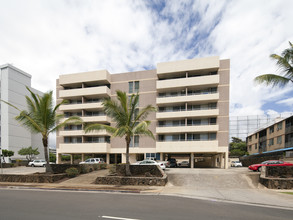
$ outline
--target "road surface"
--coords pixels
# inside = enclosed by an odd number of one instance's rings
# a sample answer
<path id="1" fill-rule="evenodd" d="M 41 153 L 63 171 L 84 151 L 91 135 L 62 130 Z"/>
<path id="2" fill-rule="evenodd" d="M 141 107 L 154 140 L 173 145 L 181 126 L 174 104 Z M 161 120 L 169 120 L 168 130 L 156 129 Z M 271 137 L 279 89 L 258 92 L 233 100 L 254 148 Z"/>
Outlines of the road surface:
<path id="1" fill-rule="evenodd" d="M 5 189 L 1 188 L 0 193 L 1 202 L 0 209 L 0 219 L 6 220 L 50 220 L 54 219 L 63 220 L 101 220 L 105 219 L 138 220 L 145 220 L 149 219 L 166 220 L 205 219 L 203 220 L 216 219 L 235 220 L 260 219 L 271 220 L 276 219 L 280 220 L 285 219 L 292 219 L 293 210 L 289 210 L 281 209 L 234 204 L 216 201 L 200 200 L 168 196 L 132 194 L 123 194 L 94 192 L 54 191 L 50 191 L 14 189 Z"/>

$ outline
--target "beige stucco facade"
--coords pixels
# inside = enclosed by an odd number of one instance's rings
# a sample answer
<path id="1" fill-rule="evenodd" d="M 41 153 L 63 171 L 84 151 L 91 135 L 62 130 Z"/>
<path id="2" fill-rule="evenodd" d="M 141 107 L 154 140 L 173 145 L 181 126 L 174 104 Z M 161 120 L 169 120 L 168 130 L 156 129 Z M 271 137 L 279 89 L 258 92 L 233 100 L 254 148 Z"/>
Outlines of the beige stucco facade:
<path id="1" fill-rule="evenodd" d="M 150 128 L 157 140 L 142 136 L 133 139 L 132 147 L 130 147 L 130 161 L 134 162 L 150 156 L 154 156 L 161 160 L 173 157 L 188 156 L 192 167 L 197 167 L 198 161 L 203 161 L 209 167 L 218 167 L 227 168 L 228 157 L 229 105 L 229 84 L 230 60 L 221 60 L 217 57 L 208 57 L 187 60 L 161 63 L 157 64 L 157 69 L 116 74 L 110 74 L 107 70 L 61 75 L 57 81 L 57 103 L 64 99 L 68 100 L 68 104 L 60 106 L 60 111 L 66 115 L 79 115 L 85 123 L 102 123 L 113 125 L 113 121 L 104 114 L 101 103 L 104 98 L 115 98 L 117 90 L 122 90 L 130 94 L 138 92 L 139 96 L 139 108 L 150 104 L 157 107 L 158 111 L 150 114 L 147 119 L 151 121 Z M 83 131 L 83 126 L 77 127 L 73 126 L 57 133 L 57 158 L 62 154 L 82 154 L 82 159 L 87 154 L 104 157 L 109 163 L 117 162 L 117 157 L 125 163 L 125 151 L 126 145 L 124 139 L 111 137 L 105 132 L 94 132 L 86 135 Z"/>

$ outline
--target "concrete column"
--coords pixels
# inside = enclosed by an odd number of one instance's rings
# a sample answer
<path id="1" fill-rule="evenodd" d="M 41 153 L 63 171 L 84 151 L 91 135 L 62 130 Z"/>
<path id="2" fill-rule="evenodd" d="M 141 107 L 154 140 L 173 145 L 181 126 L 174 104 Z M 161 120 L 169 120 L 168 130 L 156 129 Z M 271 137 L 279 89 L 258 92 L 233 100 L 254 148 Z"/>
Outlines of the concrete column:
<path id="1" fill-rule="evenodd" d="M 62 155 L 60 154 L 56 154 L 56 162 L 57 164 L 61 164 Z"/>
<path id="2" fill-rule="evenodd" d="M 117 164 L 117 154 L 115 154 L 115 164 Z"/>
<path id="3" fill-rule="evenodd" d="M 73 154 L 70 154 L 70 163 L 73 164 Z"/>
<path id="4" fill-rule="evenodd" d="M 220 168 L 223 168 L 224 167 L 223 160 L 223 154 L 221 152 L 220 157 Z"/>
<path id="5" fill-rule="evenodd" d="M 191 158 L 190 165 L 193 170 L 194 167 L 194 153 L 191 153 Z"/>
<path id="6" fill-rule="evenodd" d="M 224 156 L 225 154 L 225 167 L 223 168 L 228 169 L 228 160 L 229 160 L 228 156 L 228 152 L 225 152 Z"/>
<path id="7" fill-rule="evenodd" d="M 122 163 L 126 163 L 126 154 L 122 153 L 121 158 L 122 156 L 121 161 L 122 159 Z"/>
<path id="8" fill-rule="evenodd" d="M 81 154 L 81 160 L 84 161 L 85 159 L 85 155 L 83 154 Z"/>
<path id="9" fill-rule="evenodd" d="M 106 155 L 106 163 L 109 164 L 110 164 L 110 154 L 108 152 Z"/>
<path id="10" fill-rule="evenodd" d="M 164 161 L 163 153 L 160 153 L 160 160 Z"/>

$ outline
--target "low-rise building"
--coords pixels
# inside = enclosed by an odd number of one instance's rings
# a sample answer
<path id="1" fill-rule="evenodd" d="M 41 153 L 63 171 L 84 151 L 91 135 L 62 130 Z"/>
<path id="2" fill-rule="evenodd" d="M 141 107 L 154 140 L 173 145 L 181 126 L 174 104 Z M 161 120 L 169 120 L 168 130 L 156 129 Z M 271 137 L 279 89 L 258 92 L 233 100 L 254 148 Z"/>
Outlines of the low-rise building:
<path id="1" fill-rule="evenodd" d="M 247 145 L 247 149 L 250 155 L 253 154 L 257 154 L 261 153 L 272 152 L 278 150 L 288 151 L 293 149 L 293 115 L 284 119 L 276 119 L 275 122 L 252 133 L 246 138 Z"/>

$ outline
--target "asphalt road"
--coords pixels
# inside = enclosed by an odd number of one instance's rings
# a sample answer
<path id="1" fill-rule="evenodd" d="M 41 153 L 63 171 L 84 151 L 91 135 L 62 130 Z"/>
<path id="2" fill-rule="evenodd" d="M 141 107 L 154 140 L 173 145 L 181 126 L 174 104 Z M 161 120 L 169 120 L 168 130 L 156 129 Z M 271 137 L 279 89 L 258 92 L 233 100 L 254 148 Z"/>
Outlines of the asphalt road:
<path id="1" fill-rule="evenodd" d="M 271 208 L 250 206 L 213 201 L 208 201 L 177 197 L 149 195 L 131 194 L 119 194 L 111 193 L 89 192 L 55 191 L 20 190 L 10 189 L 0 189 L 0 197 L 1 201 L 0 210 L 0 219 L 7 220 L 50 220 L 54 219 L 63 220 L 95 220 L 110 219 L 133 220 L 145 220 L 149 219 L 166 220 L 202 219 L 207 220 L 212 219 L 243 220 L 262 219 L 269 220 L 276 219 L 280 220 L 285 219 L 292 219 L 293 210 L 286 210 Z"/>

